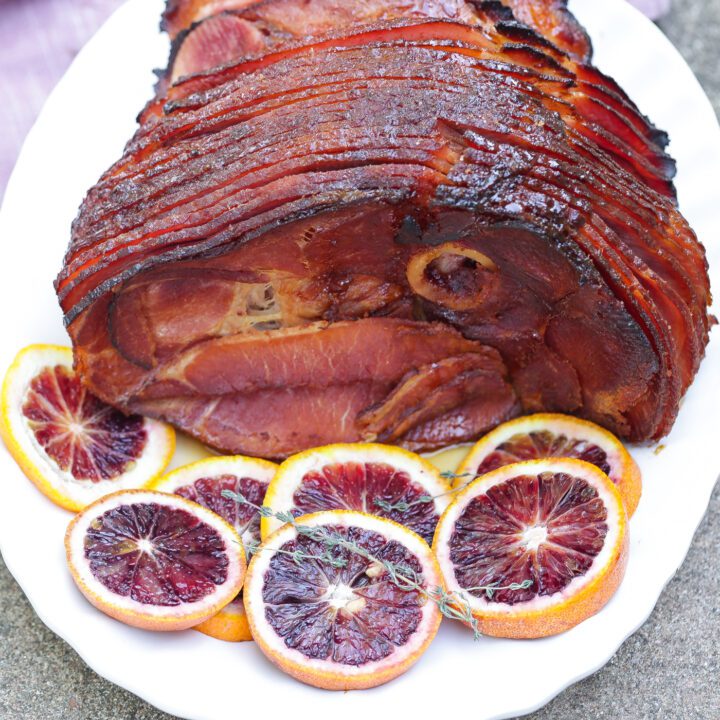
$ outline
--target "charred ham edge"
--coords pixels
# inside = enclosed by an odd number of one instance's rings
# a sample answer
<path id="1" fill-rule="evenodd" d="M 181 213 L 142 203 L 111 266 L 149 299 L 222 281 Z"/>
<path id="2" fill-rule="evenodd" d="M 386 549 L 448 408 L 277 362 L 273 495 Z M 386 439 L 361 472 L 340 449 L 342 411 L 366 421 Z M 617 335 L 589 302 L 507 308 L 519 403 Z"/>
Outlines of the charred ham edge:
<path id="1" fill-rule="evenodd" d="M 587 33 L 567 7 L 567 0 L 503 0 L 504 4 L 510 8 L 515 18 L 526 26 L 530 27 L 557 47 L 563 50 L 576 60 L 583 62 L 590 62 L 592 58 L 592 43 Z M 487 4 L 479 0 L 479 4 Z"/>
<path id="2" fill-rule="evenodd" d="M 470 439 L 521 408 L 577 412 L 634 441 L 660 437 L 671 428 L 681 397 L 694 376 L 707 343 L 709 290 L 704 252 L 674 204 L 673 164 L 663 151 L 663 139 L 615 83 L 519 23 L 496 3 L 473 3 L 475 27 L 446 20 L 401 19 L 359 28 L 336 26 L 316 37 L 297 41 L 259 17 L 265 9 L 294 3 L 280 0 L 237 9 L 226 17 L 246 22 L 276 45 L 249 58 L 181 79 L 147 109 L 126 154 L 91 191 L 73 230 L 73 243 L 57 285 L 82 376 L 98 395 L 123 408 L 164 418 L 220 449 L 276 457 L 331 440 L 384 439 L 421 450 Z M 202 309 L 193 295 L 195 285 L 207 277 Z"/>

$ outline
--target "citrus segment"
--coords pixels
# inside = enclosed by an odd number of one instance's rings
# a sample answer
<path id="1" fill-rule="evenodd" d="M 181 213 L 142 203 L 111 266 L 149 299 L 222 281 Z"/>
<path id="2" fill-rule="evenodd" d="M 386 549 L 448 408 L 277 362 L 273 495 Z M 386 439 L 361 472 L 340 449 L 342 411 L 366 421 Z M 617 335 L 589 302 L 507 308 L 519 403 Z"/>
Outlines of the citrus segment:
<path id="1" fill-rule="evenodd" d="M 591 463 L 607 474 L 616 485 L 623 499 L 629 518 L 633 515 L 639 503 L 642 489 L 640 468 L 619 440 L 608 431 L 593 423 L 570 416 L 558 414 L 535 414 L 504 423 L 484 437 L 472 448 L 458 470 L 459 475 L 477 474 L 481 475 L 513 463 L 552 457 L 574 458 Z"/>
<path id="2" fill-rule="evenodd" d="M 36 345 L 21 351 L 6 375 L 2 390 L 0 430 L 7 447 L 24 472 L 42 492 L 57 504 L 71 510 L 78 510 L 99 497 L 123 488 L 144 487 L 165 469 L 174 451 L 174 431 L 164 424 L 135 415 L 127 416 L 103 402 L 86 390 L 72 368 L 73 358 L 70 348 Z"/>
<path id="3" fill-rule="evenodd" d="M 268 461 L 240 456 L 207 458 L 180 468 L 161 478 L 153 484 L 153 489 L 176 494 L 198 503 L 218 514 L 234 527 L 242 539 L 247 551 L 260 541 L 260 515 L 253 506 L 262 506 L 269 482 L 275 474 L 278 466 Z M 240 594 L 239 598 L 222 610 L 218 615 L 199 625 L 195 629 L 217 639 L 236 642 L 252 640 Z M 222 494 L 227 491 L 244 496 L 253 505 L 242 504 Z"/>
<path id="4" fill-rule="evenodd" d="M 338 444 L 307 451 L 291 457 L 282 464 L 268 489 L 264 503 L 275 512 L 292 512 L 297 515 L 335 509 L 355 510 L 389 518 L 406 526 L 423 537 L 427 542 L 431 542 L 438 519 L 448 503 L 450 487 L 432 464 L 415 454 L 395 447 L 376 444 Z M 261 521 L 262 536 L 266 537 L 282 524 L 276 517 L 263 517 Z"/>
<path id="5" fill-rule="evenodd" d="M 608 477 L 593 465 L 580 460 L 548 459 L 509 465 L 485 475 L 461 491 L 442 517 L 435 536 L 434 546 L 448 589 L 467 599 L 481 632 L 502 637 L 538 637 L 555 634 L 568 629 L 600 610 L 616 590 L 623 576 L 627 557 L 627 527 L 626 514 L 619 493 Z"/>
<path id="6" fill-rule="evenodd" d="M 419 536 L 400 525 L 389 520 L 354 511 L 327 511 L 300 517 L 296 524 L 325 534 L 321 537 L 307 535 L 288 523 L 268 538 L 251 561 L 244 593 L 246 610 L 253 636 L 265 654 L 284 671 L 304 682 L 321 688 L 346 690 L 374 687 L 401 675 L 420 657 L 436 634 L 441 618 L 438 606 L 424 593 L 441 585 L 440 572 L 431 550 Z M 394 582 L 383 563 L 389 563 L 419 581 L 418 587 L 402 586 Z M 366 557 L 347 547 L 347 543 L 371 557 Z M 333 562 L 327 559 L 329 549 Z"/>
<path id="7" fill-rule="evenodd" d="M 94 605 L 107 614 L 130 625 L 152 630 L 175 630 L 188 628 L 210 618 L 234 598 L 242 587 L 245 571 L 245 556 L 239 536 L 223 519 L 199 505 L 177 496 L 143 490 L 128 490 L 112 494 L 92 504 L 72 520 L 66 534 L 66 551 L 69 568 L 79 588 Z"/>

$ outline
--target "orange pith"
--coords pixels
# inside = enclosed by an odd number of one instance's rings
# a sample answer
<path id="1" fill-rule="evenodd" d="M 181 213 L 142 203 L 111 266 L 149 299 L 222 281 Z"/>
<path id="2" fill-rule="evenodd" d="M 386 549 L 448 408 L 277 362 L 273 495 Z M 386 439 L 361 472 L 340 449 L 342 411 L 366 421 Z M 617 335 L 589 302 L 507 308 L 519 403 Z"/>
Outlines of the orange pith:
<path id="1" fill-rule="evenodd" d="M 624 575 L 628 553 L 627 517 L 619 492 L 606 475 L 589 463 L 572 459 L 546 459 L 508 465 L 482 476 L 460 492 L 441 518 L 433 545 L 449 592 L 462 593 L 469 603 L 480 631 L 488 635 L 511 638 L 533 638 L 549 636 L 568 630 L 601 610 L 618 588 Z M 495 583 L 504 590 L 495 590 L 491 598 L 481 591 L 467 591 L 468 587 L 478 588 Z M 510 589 L 511 583 L 529 577 L 530 587 Z M 534 493 L 521 494 L 521 488 L 534 487 Z M 467 578 L 482 578 L 470 583 Z"/>

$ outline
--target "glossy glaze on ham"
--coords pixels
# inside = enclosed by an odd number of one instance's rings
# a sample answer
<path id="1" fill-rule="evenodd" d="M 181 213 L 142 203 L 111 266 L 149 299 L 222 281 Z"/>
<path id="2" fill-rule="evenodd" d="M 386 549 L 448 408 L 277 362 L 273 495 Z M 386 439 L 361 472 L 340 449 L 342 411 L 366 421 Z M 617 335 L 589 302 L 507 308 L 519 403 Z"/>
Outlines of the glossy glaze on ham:
<path id="1" fill-rule="evenodd" d="M 704 250 L 677 208 L 665 135 L 653 127 L 616 83 L 585 62 L 592 52 L 585 34 L 560 0 L 509 0 L 505 3 L 463 0 L 170 0 L 164 23 L 175 40 L 169 68 L 123 156 L 91 189 L 73 226 L 72 242 L 56 285 L 83 379 L 98 396 L 122 409 L 165 419 L 220 450 L 278 458 L 310 446 L 335 441 L 382 440 L 424 450 L 472 439 L 520 411 L 561 411 L 592 419 L 631 441 L 655 440 L 668 432 L 701 361 L 708 338 L 709 285 Z"/>

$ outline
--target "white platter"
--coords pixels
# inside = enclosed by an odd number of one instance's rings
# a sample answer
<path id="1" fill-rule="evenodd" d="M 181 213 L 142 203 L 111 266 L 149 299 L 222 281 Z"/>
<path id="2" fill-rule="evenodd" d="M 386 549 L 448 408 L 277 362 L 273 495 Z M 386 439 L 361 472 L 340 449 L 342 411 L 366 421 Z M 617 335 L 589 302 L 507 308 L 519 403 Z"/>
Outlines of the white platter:
<path id="1" fill-rule="evenodd" d="M 716 330 L 700 375 L 689 392 L 674 430 L 659 455 L 647 447 L 634 450 L 645 477 L 645 494 L 631 526 L 632 542 L 629 569 L 620 591 L 602 612 L 561 637 L 531 642 L 484 640 L 474 644 L 465 629 L 447 622 L 425 657 L 404 677 L 376 690 L 352 693 L 327 693 L 298 684 L 274 669 L 252 643 L 225 644 L 195 632 L 156 635 L 126 627 L 96 611 L 79 595 L 66 570 L 62 541 L 69 515 L 47 502 L 23 476 L 4 448 L 0 446 L 0 468 L 4 489 L 0 512 L 0 546 L 5 560 L 43 622 L 68 642 L 96 672 L 167 712 L 194 720 L 217 720 L 262 712 L 290 714 L 294 720 L 316 720 L 319 715 L 364 720 L 402 702 L 403 713 L 416 718 L 438 717 L 461 708 L 469 708 L 475 720 L 516 716 L 540 707 L 572 683 L 600 668 L 648 617 L 662 591 L 683 560 L 705 510 L 720 468 L 716 450 L 720 413 L 720 333 Z M 0 305 L 1 309 L 0 370 L 5 369 L 18 349 L 33 342 L 67 343 L 52 285 L 68 240 L 70 223 L 85 192 L 118 156 L 134 128 L 134 116 L 148 98 L 153 80 L 150 69 L 164 64 L 167 47 L 157 28 L 162 0 L 131 0 L 114 14 L 78 57 L 52 95 L 27 140 L 6 193 L 0 217 Z M 658 29 L 622 0 L 576 0 L 570 4 L 593 36 L 598 67 L 617 78 L 645 113 L 672 135 L 671 153 L 679 160 L 678 189 L 682 209 L 707 247 L 716 291 L 720 286 L 720 203 L 716 180 L 720 159 L 720 130 L 711 105 L 686 64 Z"/>

